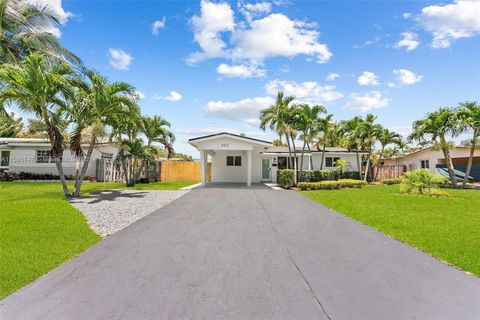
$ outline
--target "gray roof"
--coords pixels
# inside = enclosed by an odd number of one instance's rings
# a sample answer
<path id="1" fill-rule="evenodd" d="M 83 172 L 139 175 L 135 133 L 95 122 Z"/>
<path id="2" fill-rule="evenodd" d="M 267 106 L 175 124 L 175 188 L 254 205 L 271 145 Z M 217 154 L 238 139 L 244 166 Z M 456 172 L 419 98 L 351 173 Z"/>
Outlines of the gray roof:
<path id="1" fill-rule="evenodd" d="M 355 150 L 350 150 L 346 148 L 336 147 L 326 147 L 325 152 L 336 153 L 355 152 Z M 274 153 L 288 153 L 288 147 L 276 146 L 272 146 L 274 147 L 267 147 L 269 148 L 265 151 L 267 152 Z M 322 150 L 317 150 L 316 148 L 312 148 L 314 149 L 311 149 L 311 153 L 315 153 L 322 152 Z M 301 152 L 303 148 L 299 147 L 295 147 L 297 152 Z M 306 150 L 305 148 L 305 152 L 308 152 L 307 148 Z"/>

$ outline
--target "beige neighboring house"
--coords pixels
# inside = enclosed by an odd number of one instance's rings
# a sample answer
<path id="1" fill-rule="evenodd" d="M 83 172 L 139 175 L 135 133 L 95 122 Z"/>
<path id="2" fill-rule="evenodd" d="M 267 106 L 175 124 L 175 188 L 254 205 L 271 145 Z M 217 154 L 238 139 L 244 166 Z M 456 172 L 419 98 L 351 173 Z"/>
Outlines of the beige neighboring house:
<path id="1" fill-rule="evenodd" d="M 48 155 L 51 148 L 49 141 L 45 139 L 21 138 L 0 138 L 0 155 L 1 159 L 0 166 L 0 171 L 17 173 L 22 172 L 59 175 L 52 158 Z M 86 175 L 89 176 L 96 176 L 97 159 L 103 159 L 110 161 L 115 158 L 117 152 L 117 148 L 107 143 L 100 143 L 95 146 L 92 155 Z M 70 150 L 66 149 L 63 154 L 62 161 L 65 175 L 74 175 L 75 169 L 75 159 Z M 88 149 L 88 145 L 83 145 L 84 150 Z"/>
<path id="2" fill-rule="evenodd" d="M 437 173 L 437 168 L 443 168 L 447 165 L 442 150 L 436 150 L 432 147 L 430 147 L 402 156 L 383 160 L 383 167 L 396 166 L 403 166 L 403 171 L 411 171 L 422 168 L 427 169 L 433 173 Z M 450 153 L 455 170 L 465 171 L 470 153 L 470 148 L 458 146 L 450 150 Z M 477 168 L 480 169 L 480 150 L 476 149 L 474 153 L 474 158 L 473 163 L 474 169 L 472 173 L 476 172 Z"/>

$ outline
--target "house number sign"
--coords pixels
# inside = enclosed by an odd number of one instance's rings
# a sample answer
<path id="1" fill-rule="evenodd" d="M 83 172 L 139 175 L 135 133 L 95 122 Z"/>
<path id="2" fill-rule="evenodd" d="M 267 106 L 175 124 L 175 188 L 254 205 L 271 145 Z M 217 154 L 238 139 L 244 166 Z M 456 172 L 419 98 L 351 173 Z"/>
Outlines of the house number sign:
<path id="1" fill-rule="evenodd" d="M 227 143 L 222 143 L 221 146 L 223 148 L 228 148 L 229 146 L 229 144 Z"/>

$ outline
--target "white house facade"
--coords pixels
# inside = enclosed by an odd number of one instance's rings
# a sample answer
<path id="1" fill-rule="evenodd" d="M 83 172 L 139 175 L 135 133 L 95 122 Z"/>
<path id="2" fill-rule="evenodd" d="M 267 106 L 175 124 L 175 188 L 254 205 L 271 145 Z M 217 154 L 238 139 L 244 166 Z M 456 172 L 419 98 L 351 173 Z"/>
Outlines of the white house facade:
<path id="1" fill-rule="evenodd" d="M 3 171 L 15 173 L 24 172 L 42 174 L 49 174 L 58 175 L 57 170 L 52 158 L 48 155 L 51 148 L 50 143 L 44 139 L 18 138 L 0 138 L 0 155 L 1 159 L 0 166 L 0 171 Z M 108 144 L 98 144 L 94 149 L 92 155 L 86 174 L 88 176 L 96 176 L 96 159 L 112 159 L 116 156 L 117 148 Z M 66 149 L 63 154 L 62 161 L 65 175 L 74 175 L 75 171 L 75 159 L 70 150 Z M 84 150 L 89 146 L 85 145 Z"/>
<path id="2" fill-rule="evenodd" d="M 250 187 L 252 183 L 271 182 L 276 182 L 276 176 L 277 170 L 287 168 L 288 148 L 274 146 L 271 142 L 224 132 L 216 134 L 198 137 L 190 139 L 189 143 L 199 151 L 202 167 L 202 185 L 207 184 L 207 162 L 211 161 L 211 183 L 245 183 Z M 323 169 L 334 169 L 334 164 L 337 159 L 346 160 L 349 164 L 349 171 L 358 171 L 355 152 L 342 148 L 327 148 L 325 153 Z M 315 150 L 311 152 L 305 152 L 303 159 L 303 170 L 320 170 L 323 152 Z M 297 167 L 301 166 L 301 150 L 297 150 Z"/>

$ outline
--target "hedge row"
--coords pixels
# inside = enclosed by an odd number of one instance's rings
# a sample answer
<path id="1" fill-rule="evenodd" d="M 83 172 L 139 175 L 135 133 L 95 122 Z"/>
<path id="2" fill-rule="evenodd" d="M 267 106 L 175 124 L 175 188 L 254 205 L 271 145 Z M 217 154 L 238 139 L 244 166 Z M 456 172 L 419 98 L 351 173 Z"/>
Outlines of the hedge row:
<path id="1" fill-rule="evenodd" d="M 334 180 L 345 179 L 360 179 L 359 171 L 348 171 L 343 173 L 338 170 L 306 170 L 298 173 L 298 182 L 314 182 Z"/>
<path id="2" fill-rule="evenodd" d="M 301 182 L 296 186 L 302 190 L 327 190 L 347 188 L 360 188 L 368 183 L 362 180 L 346 179 L 339 179 L 341 180 L 333 181 L 309 182 Z"/>
<path id="3" fill-rule="evenodd" d="M 22 172 L 18 173 L 8 172 L 0 172 L 0 181 L 4 181 L 27 180 L 60 180 L 60 177 L 57 175 L 45 173 L 36 173 Z M 91 176 L 85 176 L 84 179 L 86 181 L 96 181 L 95 177 Z M 68 175 L 64 177 L 67 180 L 75 180 L 75 176 Z"/>

